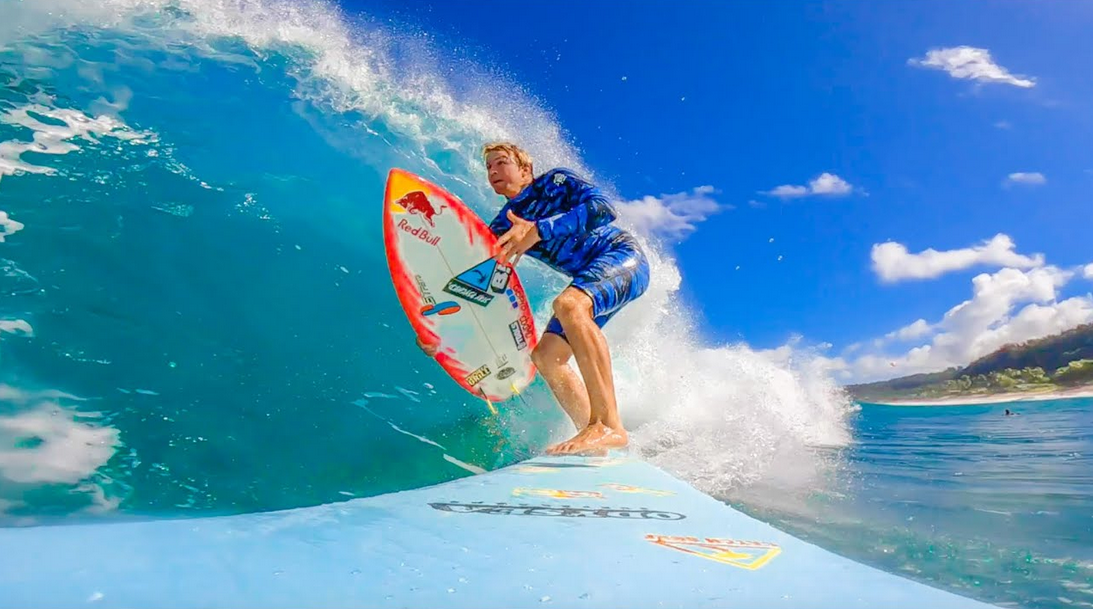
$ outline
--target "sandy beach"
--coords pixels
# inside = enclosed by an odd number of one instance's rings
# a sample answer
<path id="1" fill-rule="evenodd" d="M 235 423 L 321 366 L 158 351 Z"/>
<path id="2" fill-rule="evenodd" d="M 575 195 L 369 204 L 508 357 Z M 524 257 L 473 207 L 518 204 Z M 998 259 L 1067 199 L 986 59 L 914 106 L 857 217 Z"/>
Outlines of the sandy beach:
<path id="1" fill-rule="evenodd" d="M 1040 392 L 1023 392 L 1001 393 L 985 395 L 976 395 L 956 396 L 932 399 L 920 399 L 873 401 L 867 400 L 868 403 L 896 406 L 929 406 L 974 405 L 1028 402 L 1075 398 L 1093 398 L 1093 385 L 1081 387 Z"/>

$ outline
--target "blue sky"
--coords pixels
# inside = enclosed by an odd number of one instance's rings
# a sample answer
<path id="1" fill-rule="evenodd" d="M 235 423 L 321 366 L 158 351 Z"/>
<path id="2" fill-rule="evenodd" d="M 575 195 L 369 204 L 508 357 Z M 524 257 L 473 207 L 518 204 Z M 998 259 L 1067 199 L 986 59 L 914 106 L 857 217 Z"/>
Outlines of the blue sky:
<path id="1" fill-rule="evenodd" d="M 1093 217 L 1093 48 L 1093 2 L 1032 2 L 629 2 L 623 10 L 615 3 L 541 2 L 518 3 L 354 1 L 350 8 L 430 32 L 436 43 L 500 71 L 553 112 L 586 163 L 627 201 L 649 198 L 693 229 L 672 239 L 689 297 L 701 310 L 713 340 L 745 340 L 757 349 L 774 349 L 799 334 L 805 344 L 831 343 L 825 355 L 845 380 L 864 380 L 960 365 L 1005 343 L 1093 321 L 1093 248 L 1084 228 Z"/>

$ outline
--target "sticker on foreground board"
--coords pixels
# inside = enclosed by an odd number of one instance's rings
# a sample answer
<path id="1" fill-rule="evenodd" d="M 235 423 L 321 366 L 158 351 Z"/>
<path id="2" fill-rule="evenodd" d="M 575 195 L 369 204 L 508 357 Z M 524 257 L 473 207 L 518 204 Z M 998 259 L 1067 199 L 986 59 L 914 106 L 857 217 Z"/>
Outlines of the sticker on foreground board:
<path id="1" fill-rule="evenodd" d="M 613 483 L 605 483 L 598 486 L 610 489 L 618 492 L 644 494 L 656 496 L 671 496 L 675 494 L 675 492 L 650 489 L 629 485 Z"/>
<path id="2" fill-rule="evenodd" d="M 565 490 L 555 489 L 531 488 L 517 487 L 512 492 L 513 496 L 534 496 L 558 499 L 584 499 L 588 498 L 599 499 L 604 499 L 604 495 L 596 491 Z"/>
<path id="3" fill-rule="evenodd" d="M 464 503 L 460 502 L 429 502 L 430 507 L 440 511 L 467 514 L 481 514 L 511 516 L 535 516 L 577 518 L 626 519 L 635 520 L 645 519 L 656 520 L 681 520 L 687 517 L 683 514 L 660 510 L 652 510 L 645 508 L 605 508 L 540 505 L 515 505 L 503 503 L 495 503 L 489 504 L 477 502 Z"/>
<path id="4" fill-rule="evenodd" d="M 780 546 L 774 543 L 715 538 L 705 538 L 674 536 L 668 536 L 649 534 L 644 538 L 654 544 L 747 570 L 758 570 L 782 552 Z"/>

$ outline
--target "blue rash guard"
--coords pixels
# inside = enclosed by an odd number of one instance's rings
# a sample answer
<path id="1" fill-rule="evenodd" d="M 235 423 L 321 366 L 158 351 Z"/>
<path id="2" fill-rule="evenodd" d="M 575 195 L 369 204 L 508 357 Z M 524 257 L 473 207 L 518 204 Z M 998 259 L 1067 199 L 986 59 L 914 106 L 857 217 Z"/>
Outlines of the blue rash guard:
<path id="1" fill-rule="evenodd" d="M 507 202 L 490 224 L 491 232 L 500 237 L 512 227 L 506 213 L 511 210 L 516 216 L 535 223 L 541 240 L 525 253 L 573 279 L 571 285 L 585 292 L 592 299 L 594 320 L 600 328 L 624 306 L 642 295 L 649 285 L 649 266 L 646 256 L 631 234 L 611 224 L 618 216 L 601 191 L 569 170 L 558 168 L 541 175 L 516 196 Z M 545 331 L 565 337 L 564 329 L 556 318 L 552 318 Z"/>

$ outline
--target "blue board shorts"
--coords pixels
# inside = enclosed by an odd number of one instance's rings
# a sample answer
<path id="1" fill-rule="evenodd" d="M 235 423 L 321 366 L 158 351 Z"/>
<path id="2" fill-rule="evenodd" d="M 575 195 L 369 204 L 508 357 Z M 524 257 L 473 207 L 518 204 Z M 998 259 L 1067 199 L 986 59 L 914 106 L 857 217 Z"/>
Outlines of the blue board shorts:
<path id="1" fill-rule="evenodd" d="M 650 277 L 649 262 L 640 247 L 630 236 L 615 241 L 610 248 L 593 259 L 589 265 L 574 275 L 570 285 L 584 292 L 591 298 L 593 305 L 593 321 L 601 328 L 622 308 L 642 295 L 648 288 Z M 569 341 L 557 317 L 552 317 L 543 333 L 554 333 Z"/>

